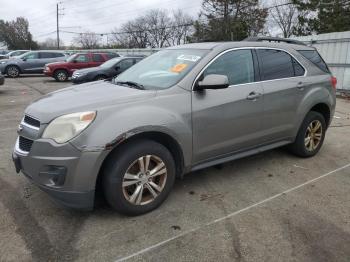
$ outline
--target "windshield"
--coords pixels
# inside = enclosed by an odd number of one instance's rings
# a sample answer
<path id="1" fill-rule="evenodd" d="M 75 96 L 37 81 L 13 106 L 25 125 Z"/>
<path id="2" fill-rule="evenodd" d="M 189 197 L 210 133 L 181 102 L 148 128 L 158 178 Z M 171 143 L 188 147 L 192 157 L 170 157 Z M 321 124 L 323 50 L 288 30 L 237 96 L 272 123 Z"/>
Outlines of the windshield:
<path id="1" fill-rule="evenodd" d="M 134 82 L 143 85 L 145 89 L 165 89 L 171 87 L 181 80 L 209 50 L 185 49 L 169 49 L 160 51 L 144 59 L 124 72 L 115 79 L 115 82 Z"/>
<path id="2" fill-rule="evenodd" d="M 66 61 L 69 62 L 73 62 L 73 61 L 77 56 L 79 54 L 75 54 L 71 55 L 70 57 L 68 57 Z"/>
<path id="3" fill-rule="evenodd" d="M 111 59 L 100 65 L 100 67 L 105 68 L 110 68 L 114 66 L 115 64 L 121 60 L 121 58 L 115 58 Z"/>

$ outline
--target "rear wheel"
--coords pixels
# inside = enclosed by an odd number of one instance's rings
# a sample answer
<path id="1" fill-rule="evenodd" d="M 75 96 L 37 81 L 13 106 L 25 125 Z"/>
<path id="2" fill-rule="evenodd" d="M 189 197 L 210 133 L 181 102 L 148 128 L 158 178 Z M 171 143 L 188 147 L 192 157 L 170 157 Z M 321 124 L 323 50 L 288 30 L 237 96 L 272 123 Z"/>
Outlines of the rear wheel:
<path id="1" fill-rule="evenodd" d="M 20 71 L 18 67 L 16 66 L 8 66 L 6 69 L 6 73 L 9 77 L 13 77 L 14 78 L 19 76 L 20 75 Z"/>
<path id="2" fill-rule="evenodd" d="M 55 70 L 54 77 L 56 80 L 56 81 L 60 82 L 64 82 L 68 80 L 68 72 L 65 70 L 57 70 L 56 72 Z"/>
<path id="3" fill-rule="evenodd" d="M 139 215 L 150 211 L 158 207 L 167 197 L 171 190 L 175 180 L 175 164 L 171 154 L 162 144 L 147 140 L 139 140 L 124 145 L 110 157 L 109 161 L 103 175 L 103 187 L 106 199 L 110 206 L 119 212 L 129 215 Z"/>
<path id="4" fill-rule="evenodd" d="M 319 113 L 314 111 L 310 111 L 306 116 L 299 130 L 295 141 L 290 147 L 291 151 L 295 154 L 301 157 L 309 157 L 313 156 L 318 153 L 323 143 L 325 137 L 326 127 L 326 123 L 323 115 Z"/>

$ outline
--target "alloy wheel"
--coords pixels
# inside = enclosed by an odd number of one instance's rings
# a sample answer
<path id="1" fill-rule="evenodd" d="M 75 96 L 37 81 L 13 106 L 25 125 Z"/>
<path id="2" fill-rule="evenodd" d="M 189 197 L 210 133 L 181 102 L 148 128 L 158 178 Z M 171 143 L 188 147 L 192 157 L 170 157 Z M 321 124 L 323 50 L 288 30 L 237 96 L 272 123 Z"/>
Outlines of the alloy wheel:
<path id="1" fill-rule="evenodd" d="M 62 82 L 65 81 L 66 81 L 67 77 L 65 73 L 63 72 L 58 72 L 57 75 L 56 74 L 58 80 Z"/>
<path id="2" fill-rule="evenodd" d="M 19 71 L 16 67 L 12 66 L 7 69 L 7 74 L 11 77 L 17 77 L 19 75 Z"/>
<path id="3" fill-rule="evenodd" d="M 318 148 L 321 142 L 323 133 L 322 126 L 321 122 L 318 120 L 313 120 L 309 125 L 306 131 L 304 142 L 305 146 L 306 149 L 311 152 Z"/>
<path id="4" fill-rule="evenodd" d="M 143 205 L 148 204 L 155 200 L 159 194 L 163 191 L 167 178 L 167 169 L 164 162 L 158 157 L 154 155 L 147 155 L 139 158 L 132 163 L 128 168 L 125 174 L 124 174 L 122 186 L 125 199 L 134 205 Z"/>

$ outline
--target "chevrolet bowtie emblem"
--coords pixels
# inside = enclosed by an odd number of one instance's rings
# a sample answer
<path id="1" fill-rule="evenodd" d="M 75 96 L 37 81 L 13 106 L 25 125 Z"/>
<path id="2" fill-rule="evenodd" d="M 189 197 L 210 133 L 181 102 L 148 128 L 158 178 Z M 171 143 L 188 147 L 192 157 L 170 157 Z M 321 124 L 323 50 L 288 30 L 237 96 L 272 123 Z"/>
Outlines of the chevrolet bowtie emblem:
<path id="1" fill-rule="evenodd" d="M 17 132 L 21 132 L 23 129 L 23 127 L 20 123 L 17 130 Z"/>

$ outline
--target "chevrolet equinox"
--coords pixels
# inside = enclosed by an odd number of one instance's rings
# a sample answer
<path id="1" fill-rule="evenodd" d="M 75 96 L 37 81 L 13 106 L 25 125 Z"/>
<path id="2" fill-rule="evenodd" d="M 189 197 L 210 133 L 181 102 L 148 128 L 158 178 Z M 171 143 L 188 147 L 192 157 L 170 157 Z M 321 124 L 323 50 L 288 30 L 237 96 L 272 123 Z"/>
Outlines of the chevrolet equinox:
<path id="1" fill-rule="evenodd" d="M 176 177 L 181 177 L 186 173 L 286 145 L 295 154 L 301 157 L 313 157 L 320 149 L 334 113 L 336 101 L 335 92 L 336 79 L 332 76 L 326 64 L 315 49 L 296 42 L 280 43 L 257 41 L 244 41 L 240 42 L 204 43 L 190 44 L 167 48 L 148 57 L 121 74 L 111 82 L 99 81 L 66 88 L 49 94 L 40 98 L 27 107 L 18 129 L 18 138 L 12 155 L 17 172 L 21 171 L 30 180 L 60 203 L 73 208 L 93 209 L 96 189 L 101 189 L 109 205 L 119 212 L 129 215 L 137 215 L 151 211 L 160 205 L 169 195 Z"/>

